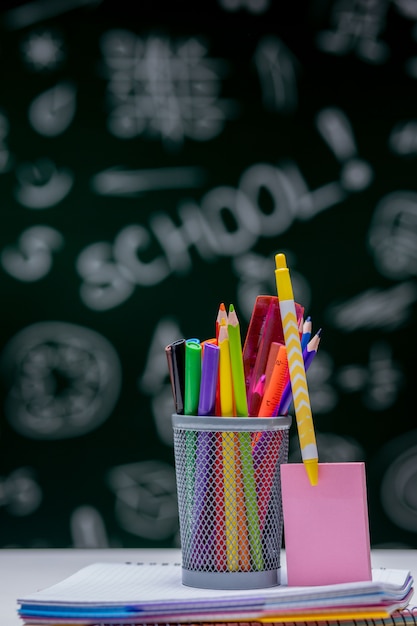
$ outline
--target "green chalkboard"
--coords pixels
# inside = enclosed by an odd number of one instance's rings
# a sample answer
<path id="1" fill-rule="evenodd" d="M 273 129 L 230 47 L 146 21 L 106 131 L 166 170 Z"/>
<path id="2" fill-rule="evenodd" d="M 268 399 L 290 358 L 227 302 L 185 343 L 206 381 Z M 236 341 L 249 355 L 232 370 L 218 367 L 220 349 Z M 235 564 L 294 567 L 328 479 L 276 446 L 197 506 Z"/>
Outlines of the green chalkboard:
<path id="1" fill-rule="evenodd" d="M 270 0 L 130 1 L 32 0 L 28 2 L 3 2 L 0 11 L 0 282 L 1 288 L 0 547 L 179 546 L 171 417 L 174 408 L 164 348 L 179 337 L 212 338 L 219 302 L 234 303 L 245 334 L 257 294 L 275 294 L 274 254 L 284 251 L 291 269 L 296 299 L 312 319 L 314 332 L 323 328 L 320 349 L 307 375 L 321 461 L 366 461 L 372 544 L 417 547 L 417 444 L 414 348 L 416 344 L 417 260 L 417 193 L 414 176 L 417 160 L 417 13 L 412 2 L 348 3 L 342 0 L 283 3 Z M 299 460 L 297 430 L 291 429 L 290 461 Z"/>

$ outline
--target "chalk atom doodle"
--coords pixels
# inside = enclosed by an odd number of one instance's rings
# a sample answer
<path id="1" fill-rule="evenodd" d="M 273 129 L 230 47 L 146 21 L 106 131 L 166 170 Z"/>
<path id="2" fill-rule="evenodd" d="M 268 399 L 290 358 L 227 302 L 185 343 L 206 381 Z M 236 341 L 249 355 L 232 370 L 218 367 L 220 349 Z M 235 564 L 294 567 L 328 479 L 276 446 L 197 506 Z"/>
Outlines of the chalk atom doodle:
<path id="1" fill-rule="evenodd" d="M 2 372 L 9 390 L 5 405 L 6 415 L 12 427 L 22 435 L 35 439 L 63 439 L 78 436 L 94 429 L 109 417 L 118 398 L 121 382 L 121 371 L 119 359 L 113 347 L 103 336 L 87 328 L 71 324 L 51 321 L 28 326 L 12 338 L 6 346 L 1 356 Z"/>

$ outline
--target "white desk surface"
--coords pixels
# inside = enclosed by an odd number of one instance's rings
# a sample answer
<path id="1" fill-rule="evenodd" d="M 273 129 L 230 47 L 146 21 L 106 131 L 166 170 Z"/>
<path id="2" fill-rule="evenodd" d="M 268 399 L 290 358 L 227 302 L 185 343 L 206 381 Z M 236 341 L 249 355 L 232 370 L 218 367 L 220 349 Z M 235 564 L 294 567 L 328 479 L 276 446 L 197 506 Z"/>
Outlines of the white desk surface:
<path id="1" fill-rule="evenodd" d="M 124 562 L 125 561 L 180 562 L 180 550 L 114 549 L 88 550 L 72 549 L 33 549 L 29 550 L 21 549 L 1 549 L 0 554 L 0 626 L 12 626 L 23 625 L 17 614 L 17 599 L 36 590 L 52 585 L 73 573 L 82 567 L 95 562 L 102 561 Z M 410 570 L 415 580 L 417 580 L 417 550 L 372 550 L 372 566 Z M 416 604 L 415 596 L 411 603 Z"/>

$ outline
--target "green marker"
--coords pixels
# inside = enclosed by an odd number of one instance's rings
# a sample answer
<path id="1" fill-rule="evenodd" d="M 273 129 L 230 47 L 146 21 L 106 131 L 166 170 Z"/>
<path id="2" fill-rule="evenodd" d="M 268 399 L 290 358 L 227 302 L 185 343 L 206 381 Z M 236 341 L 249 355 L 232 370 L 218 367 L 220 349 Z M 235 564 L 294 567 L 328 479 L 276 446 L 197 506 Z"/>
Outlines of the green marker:
<path id="1" fill-rule="evenodd" d="M 201 344 L 197 343 L 194 341 L 187 341 L 185 347 L 185 386 L 184 409 L 185 415 L 197 415 L 201 380 L 201 355 L 202 349 Z"/>
<path id="2" fill-rule="evenodd" d="M 202 349 L 200 344 L 193 341 L 187 341 L 185 347 L 185 380 L 184 403 L 184 415 L 198 415 L 198 407 L 201 377 L 201 357 Z M 197 443 L 197 433 L 193 431 L 186 431 L 186 495 L 186 509 L 187 513 L 186 518 L 188 542 L 191 540 L 192 526 L 192 516 L 194 505 L 195 471 Z"/>

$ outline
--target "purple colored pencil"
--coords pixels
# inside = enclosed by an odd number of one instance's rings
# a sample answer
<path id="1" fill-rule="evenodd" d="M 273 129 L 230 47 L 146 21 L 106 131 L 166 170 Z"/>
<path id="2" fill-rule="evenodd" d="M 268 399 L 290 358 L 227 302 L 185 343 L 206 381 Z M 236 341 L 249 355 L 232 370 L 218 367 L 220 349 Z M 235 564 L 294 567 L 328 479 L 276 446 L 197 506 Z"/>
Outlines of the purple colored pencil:
<path id="1" fill-rule="evenodd" d="M 318 349 L 318 345 L 320 341 L 321 329 L 315 335 L 311 340 L 304 349 L 303 354 L 304 365 L 306 372 L 311 364 L 316 354 Z M 282 415 L 286 415 L 288 411 L 292 401 L 292 391 L 291 382 L 289 381 L 284 389 L 279 405 L 276 411 L 275 416 Z"/>

